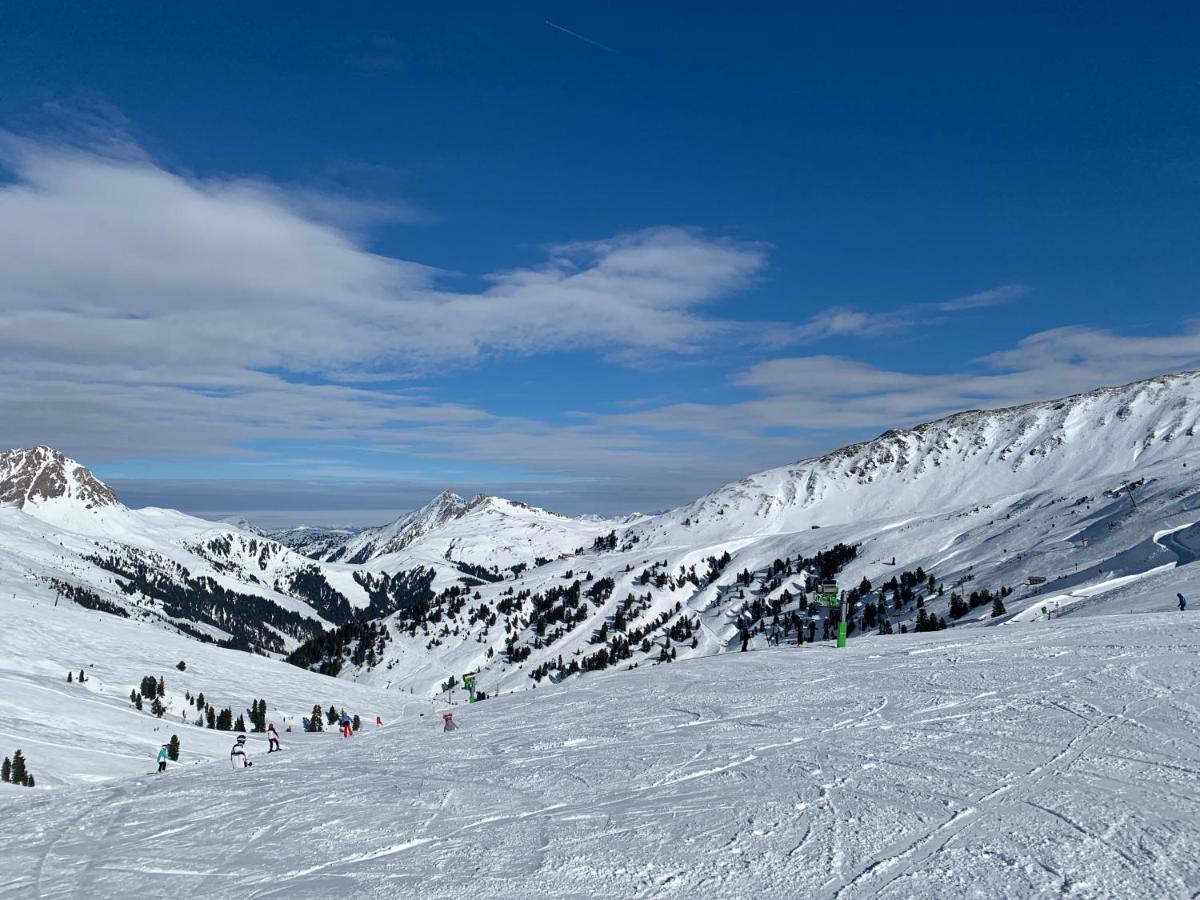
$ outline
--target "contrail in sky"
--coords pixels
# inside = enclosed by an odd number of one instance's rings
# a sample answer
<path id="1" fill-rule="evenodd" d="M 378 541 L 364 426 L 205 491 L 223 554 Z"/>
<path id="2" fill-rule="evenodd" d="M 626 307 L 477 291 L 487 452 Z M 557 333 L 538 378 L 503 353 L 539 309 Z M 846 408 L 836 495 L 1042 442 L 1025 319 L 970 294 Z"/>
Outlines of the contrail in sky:
<path id="1" fill-rule="evenodd" d="M 557 24 L 546 18 L 545 24 L 557 30 L 608 52 L 615 53 L 619 53 L 619 51 L 568 29 Z"/>

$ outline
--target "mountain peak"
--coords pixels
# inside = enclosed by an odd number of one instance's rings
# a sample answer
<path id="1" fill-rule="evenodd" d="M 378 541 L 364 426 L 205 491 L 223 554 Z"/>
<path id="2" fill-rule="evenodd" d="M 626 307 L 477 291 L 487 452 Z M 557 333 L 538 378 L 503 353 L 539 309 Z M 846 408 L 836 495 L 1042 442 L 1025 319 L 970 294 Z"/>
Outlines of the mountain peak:
<path id="1" fill-rule="evenodd" d="M 84 467 L 61 452 L 47 446 L 37 446 L 32 448 L 14 449 L 0 453 L 0 506 L 15 506 L 19 508 L 52 500 L 65 499 L 78 501 L 88 508 L 99 506 L 114 506 L 118 504 L 116 493 Z"/>

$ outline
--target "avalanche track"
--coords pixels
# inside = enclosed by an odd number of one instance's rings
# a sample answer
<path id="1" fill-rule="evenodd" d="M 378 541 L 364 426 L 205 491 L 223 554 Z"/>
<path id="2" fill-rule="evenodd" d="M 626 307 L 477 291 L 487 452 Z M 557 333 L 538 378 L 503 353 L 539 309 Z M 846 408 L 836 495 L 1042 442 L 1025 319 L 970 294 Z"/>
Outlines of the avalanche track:
<path id="1" fill-rule="evenodd" d="M 460 709 L 461 731 L 441 735 L 429 717 L 409 719 L 359 737 L 298 746 L 237 773 L 215 762 L 92 787 L 0 794 L 0 840 L 5 860 L 0 895 L 15 897 L 185 896 L 254 898 L 619 896 L 624 897 L 961 897 L 974 896 L 1193 897 L 1200 888 L 1200 759 L 1197 657 L 1200 623 L 1192 614 L 1156 613 L 1022 624 L 975 633 L 897 636 L 836 651 L 821 647 L 736 653 L 650 669 L 590 676 L 561 689 L 536 689 Z"/>

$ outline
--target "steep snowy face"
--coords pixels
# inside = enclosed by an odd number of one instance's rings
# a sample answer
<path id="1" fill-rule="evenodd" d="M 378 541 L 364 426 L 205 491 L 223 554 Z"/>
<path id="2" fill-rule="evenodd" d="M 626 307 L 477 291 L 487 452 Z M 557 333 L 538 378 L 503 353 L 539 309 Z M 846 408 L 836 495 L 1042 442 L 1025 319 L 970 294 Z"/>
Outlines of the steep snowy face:
<path id="1" fill-rule="evenodd" d="M 14 449 L 0 454 L 0 506 L 13 506 L 23 509 L 50 501 L 75 501 L 89 509 L 96 507 L 118 505 L 117 496 L 111 488 L 96 478 L 88 469 L 56 450 L 43 446 L 24 449 Z"/>
<path id="2" fill-rule="evenodd" d="M 448 522 L 464 514 L 470 506 L 465 499 L 449 491 L 444 491 L 427 505 L 403 516 L 388 525 L 377 528 L 368 528 L 350 538 L 340 545 L 327 551 L 321 558 L 331 561 L 339 561 L 355 564 L 362 564 L 385 554 L 396 553 Z"/>
<path id="3" fill-rule="evenodd" d="M 910 429 L 889 431 L 874 440 L 749 477 L 631 529 L 642 538 L 666 544 L 715 535 L 758 535 L 899 516 L 932 514 L 1099 475 L 1121 475 L 1163 461 L 1197 456 L 1200 447 L 1195 438 L 1200 416 L 1200 372 L 1186 372 L 1112 388 L 1104 388 L 1056 400 L 991 411 L 968 411 Z"/>

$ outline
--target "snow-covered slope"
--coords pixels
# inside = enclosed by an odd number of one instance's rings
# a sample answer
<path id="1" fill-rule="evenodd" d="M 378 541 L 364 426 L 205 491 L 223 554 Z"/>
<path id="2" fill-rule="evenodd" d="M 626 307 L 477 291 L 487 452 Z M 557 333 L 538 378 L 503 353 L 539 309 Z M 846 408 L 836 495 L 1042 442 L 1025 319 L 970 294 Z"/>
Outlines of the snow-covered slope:
<path id="1" fill-rule="evenodd" d="M 927 515 L 1101 476 L 1122 476 L 1159 463 L 1193 456 L 1200 447 L 1195 438 L 1200 416 L 1200 371 L 1157 377 L 1120 387 L 1099 389 L 1057 400 L 997 410 L 964 412 L 907 430 L 890 431 L 875 439 L 819 457 L 753 475 L 635 528 L 645 542 L 672 544 L 738 536 L 762 535 L 909 515 Z"/>
<path id="2" fill-rule="evenodd" d="M 315 674 L 275 660 L 199 642 L 147 623 L 77 607 L 4 595 L 0 605 L 0 757 L 21 749 L 40 789 L 147 774 L 158 748 L 174 734 L 181 739 L 184 766 L 228 758 L 233 735 L 194 724 L 203 714 L 186 697 L 203 695 L 206 703 L 251 718 L 247 710 L 257 698 L 267 700 L 268 720 L 275 723 L 289 749 L 333 738 L 330 734 L 302 734 L 300 724 L 318 702 L 324 710 L 334 705 L 372 724 L 377 716 L 390 723 L 406 713 L 415 718 L 430 711 L 428 704 L 396 691 L 387 692 Z M 164 679 L 163 717 L 153 715 L 148 701 L 139 712 L 130 702 L 130 694 L 145 676 Z M 262 735 L 252 738 L 252 755 L 267 749 Z M 76 679 L 82 669 L 87 680 Z"/>
<path id="3" fill-rule="evenodd" d="M 285 652 L 334 624 L 345 622 L 371 601 L 350 567 L 313 561 L 270 539 L 229 526 L 158 508 L 130 509 L 119 503 L 115 493 L 79 464 L 57 452 L 41 447 L 0 454 L 0 494 L 9 500 L 0 509 L 0 594 L 16 595 L 18 586 L 31 597 L 47 598 L 153 622 L 207 640 L 215 640 L 245 649 Z"/>
<path id="4" fill-rule="evenodd" d="M 776 625 L 793 641 L 796 622 L 820 642 L 831 613 L 810 603 L 816 578 L 833 575 L 849 593 L 851 637 L 940 625 L 992 624 L 1063 604 L 1067 595 L 1095 597 L 1095 604 L 1128 580 L 1156 583 L 1160 574 L 1195 558 L 1154 537 L 1163 529 L 1189 529 L 1200 520 L 1200 448 L 1194 432 L 1200 409 L 1200 374 L 1186 373 L 1012 409 L 965 413 L 743 480 L 677 510 L 602 532 L 585 548 L 498 582 L 470 584 L 467 595 L 444 595 L 430 608 L 398 612 L 386 623 L 396 638 L 375 671 L 355 671 L 358 678 L 397 680 L 431 693 L 467 671 L 480 670 L 484 690 L 509 690 L 574 676 L 581 670 L 671 661 L 739 649 L 743 630 L 749 647 L 766 646 Z M 387 561 L 397 569 L 453 546 L 444 527 L 431 555 L 418 557 L 419 541 Z M 500 542 L 500 528 L 471 532 L 485 550 Z"/>
<path id="5" fill-rule="evenodd" d="M 1022 625 L 961 634 L 916 635 L 854 645 L 842 652 L 783 650 L 731 655 L 649 670 L 594 675 L 572 688 L 527 692 L 459 710 L 460 731 L 444 735 L 418 716 L 350 741 L 328 739 L 255 761 L 253 770 L 231 771 L 225 761 L 192 765 L 186 740 L 183 767 L 92 788 L 0 792 L 1 894 L 13 897 L 465 897 L 946 898 L 975 897 L 1188 898 L 1200 891 L 1194 844 L 1200 833 L 1199 669 L 1200 621 L 1168 613 Z"/>

